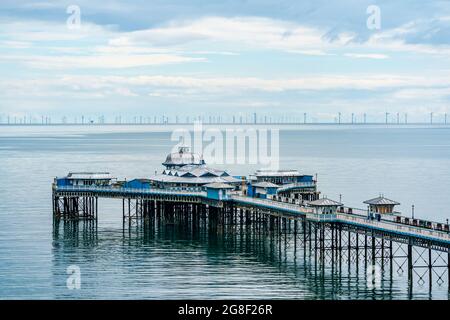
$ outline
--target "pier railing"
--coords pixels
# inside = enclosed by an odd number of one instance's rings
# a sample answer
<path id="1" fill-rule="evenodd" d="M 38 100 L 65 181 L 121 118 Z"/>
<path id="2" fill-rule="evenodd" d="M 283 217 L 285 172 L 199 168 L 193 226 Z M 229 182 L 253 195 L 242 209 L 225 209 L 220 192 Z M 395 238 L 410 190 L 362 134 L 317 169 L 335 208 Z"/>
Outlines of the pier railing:
<path id="1" fill-rule="evenodd" d="M 310 210 L 311 214 L 313 212 L 310 208 L 302 207 L 298 205 L 282 202 L 264 199 L 248 197 L 248 196 L 233 195 L 232 194 L 231 199 L 243 202 L 250 204 L 260 205 L 283 209 L 285 209 L 296 212 L 301 213 L 305 213 Z"/>
<path id="2" fill-rule="evenodd" d="M 293 214 L 297 214 L 302 215 L 311 220 L 324 222 L 336 220 L 336 214 L 321 214 L 317 213 L 311 208 L 294 204 L 264 199 L 260 199 L 236 195 L 231 195 L 233 200 L 253 205 L 260 205 L 269 208 L 280 210 L 288 211 Z"/>
<path id="3" fill-rule="evenodd" d="M 361 209 L 349 207 L 340 207 L 337 212 L 343 214 L 347 214 L 353 216 L 358 216 L 367 219 L 370 212 L 371 220 L 374 220 L 383 222 L 387 222 L 396 224 L 407 225 L 421 229 L 430 229 L 444 232 L 449 233 L 449 225 L 444 223 L 430 220 L 426 220 L 417 218 L 413 218 L 404 216 L 399 212 L 395 211 L 389 214 L 382 214 L 372 211 L 369 212 L 368 209 Z"/>
<path id="4" fill-rule="evenodd" d="M 342 213 L 337 213 L 336 217 L 338 221 L 349 223 L 354 223 L 370 227 L 375 227 L 381 229 L 408 234 L 420 235 L 425 237 L 432 238 L 436 238 L 440 240 L 450 241 L 450 234 L 444 231 L 423 228 L 416 226 L 412 226 L 394 222 L 394 221 L 383 220 L 379 221 L 361 217 L 357 215 Z"/>
<path id="5" fill-rule="evenodd" d="M 448 241 L 450 241 L 450 234 L 447 232 L 438 230 L 422 228 L 418 226 L 405 225 L 394 221 L 390 219 L 375 220 L 367 218 L 367 211 L 360 210 L 353 213 L 345 213 L 339 212 L 335 214 L 323 214 L 315 213 L 313 209 L 308 207 L 292 204 L 270 200 L 245 197 L 243 196 L 233 195 L 231 199 L 254 205 L 259 205 L 280 210 L 285 210 L 291 213 L 305 216 L 309 220 L 324 222 L 340 222 L 357 224 L 372 228 L 377 228 L 401 233 L 419 235 L 424 237 Z"/>
<path id="6" fill-rule="evenodd" d="M 155 189 L 133 188 L 118 188 L 95 186 L 57 186 L 54 190 L 61 191 L 69 191 L 78 192 L 76 191 L 85 192 L 89 192 L 120 193 L 124 193 L 147 194 L 158 194 L 179 195 L 204 196 L 206 196 L 206 192 L 195 191 L 181 190 L 169 190 Z"/>
<path id="7" fill-rule="evenodd" d="M 296 182 L 298 183 L 293 183 L 284 185 L 281 187 L 277 189 L 277 193 L 286 191 L 292 189 L 306 187 L 313 187 L 317 184 L 314 182 Z"/>
<path id="8" fill-rule="evenodd" d="M 254 206 L 260 206 L 264 208 L 278 210 L 291 215 L 300 215 L 305 217 L 309 220 L 320 222 L 339 222 L 362 225 L 366 227 L 382 229 L 399 233 L 412 234 L 434 239 L 444 240 L 450 242 L 450 235 L 447 231 L 432 229 L 396 222 L 394 216 L 387 218 L 383 217 L 379 220 L 368 218 L 367 211 L 361 210 L 352 210 L 352 212 L 343 212 L 339 211 L 334 214 L 328 214 L 316 213 L 313 208 L 301 205 L 265 199 L 255 198 L 235 194 L 231 194 L 229 199 L 235 201 Z M 207 193 L 198 191 L 178 190 L 147 189 L 141 188 L 119 188 L 96 186 L 54 186 L 56 191 L 77 192 L 91 192 L 109 194 L 116 194 L 157 195 L 180 195 L 204 197 L 207 198 Z"/>

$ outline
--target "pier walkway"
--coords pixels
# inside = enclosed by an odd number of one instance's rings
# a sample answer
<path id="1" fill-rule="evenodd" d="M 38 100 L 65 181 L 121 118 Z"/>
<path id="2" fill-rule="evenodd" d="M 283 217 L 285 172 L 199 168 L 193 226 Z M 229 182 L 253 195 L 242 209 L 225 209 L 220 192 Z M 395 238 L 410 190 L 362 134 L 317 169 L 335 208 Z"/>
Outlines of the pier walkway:
<path id="1" fill-rule="evenodd" d="M 339 212 L 335 214 L 316 214 L 312 208 L 288 203 L 233 194 L 227 199 L 221 201 L 229 204 L 242 205 L 258 208 L 270 214 L 275 213 L 283 215 L 287 218 L 296 218 L 301 217 L 313 222 L 332 223 L 350 225 L 362 228 L 372 229 L 383 232 L 395 233 L 402 236 L 428 240 L 441 244 L 444 247 L 450 247 L 450 234 L 444 231 L 429 229 L 423 227 L 407 225 L 392 221 L 394 219 L 382 219 L 379 221 L 368 218 L 367 214 L 361 214 L 362 210 L 358 209 L 352 209 L 353 214 Z M 206 192 L 183 190 L 136 189 L 132 188 L 113 188 L 109 187 L 81 186 L 76 187 L 70 186 L 56 187 L 55 185 L 54 189 L 58 194 L 67 195 L 81 195 L 93 197 L 118 198 L 147 198 L 151 199 L 162 198 L 168 198 L 165 200 L 174 200 L 174 198 L 183 201 L 189 201 L 206 202 L 208 198 Z"/>
<path id="2" fill-rule="evenodd" d="M 117 187 L 69 186 L 57 186 L 53 183 L 53 213 L 55 220 L 73 221 L 84 220 L 97 222 L 98 216 L 98 198 L 120 199 L 122 203 L 123 228 L 130 230 L 133 225 L 178 225 L 195 230 L 203 229 L 212 232 L 235 234 L 237 232 L 251 233 L 257 237 L 266 237 L 278 242 L 280 251 L 293 245 L 294 251 L 301 246 L 304 252 L 313 252 L 318 261 L 324 265 L 325 257 L 331 257 L 331 264 L 341 264 L 344 254 L 350 267 L 362 259 L 366 268 L 370 264 L 374 269 L 377 265 L 383 270 L 388 266 L 392 275 L 393 266 L 401 259 L 405 261 L 398 264 L 400 272 L 407 271 L 408 277 L 408 287 L 412 290 L 414 278 L 419 284 L 425 282 L 427 277 L 431 289 L 433 283 L 447 283 L 450 294 L 450 234 L 445 230 L 436 230 L 442 224 L 429 222 L 426 227 L 401 223 L 399 216 L 389 215 L 377 220 L 370 218 L 368 212 L 360 209 L 342 207 L 335 213 L 327 214 L 317 213 L 314 208 L 303 205 L 246 196 L 233 191 L 217 198 L 208 196 L 208 192 L 182 189 L 178 190 L 142 189 Z"/>

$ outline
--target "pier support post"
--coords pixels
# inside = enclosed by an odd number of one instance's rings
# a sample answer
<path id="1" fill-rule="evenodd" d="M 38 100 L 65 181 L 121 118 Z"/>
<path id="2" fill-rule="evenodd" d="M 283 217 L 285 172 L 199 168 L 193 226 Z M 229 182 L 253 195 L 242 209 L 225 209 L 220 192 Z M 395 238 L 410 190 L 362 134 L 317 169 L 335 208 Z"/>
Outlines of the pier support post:
<path id="1" fill-rule="evenodd" d="M 375 265 L 376 259 L 376 250 L 374 233 L 372 231 L 371 238 L 372 260 L 372 265 Z"/>
<path id="2" fill-rule="evenodd" d="M 393 273 L 393 258 L 394 260 L 393 253 L 393 247 L 392 240 L 390 240 L 389 243 L 389 259 L 390 267 L 389 265 L 390 273 L 390 277 L 392 281 Z"/>
<path id="3" fill-rule="evenodd" d="M 303 240 L 304 250 L 304 254 L 306 254 L 307 238 L 307 223 L 305 218 L 303 218 L 302 220 L 302 224 Z"/>
<path id="4" fill-rule="evenodd" d="M 408 243 L 407 256 L 408 275 L 408 283 L 409 291 L 412 292 L 413 282 L 413 269 L 412 250 L 412 246 L 410 242 Z"/>
<path id="5" fill-rule="evenodd" d="M 125 198 L 122 198 L 122 208 L 123 224 L 123 229 L 125 226 Z"/>
<path id="6" fill-rule="evenodd" d="M 357 231 L 356 236 L 356 245 L 355 250 L 356 248 L 355 252 L 356 256 L 356 269 L 358 274 L 359 266 L 359 234 Z"/>
<path id="7" fill-rule="evenodd" d="M 432 285 L 432 272 L 433 274 L 432 266 L 433 262 L 432 261 L 432 253 L 431 244 L 428 250 L 428 263 L 429 281 L 429 288 L 431 293 Z"/>
<path id="8" fill-rule="evenodd" d="M 338 240 L 338 247 L 339 253 L 338 251 L 339 259 L 339 270 L 341 270 L 342 262 L 342 226 L 340 223 L 339 227 Z"/>
<path id="9" fill-rule="evenodd" d="M 368 248 L 367 239 L 368 241 L 367 236 L 368 238 L 367 233 L 367 231 L 365 231 L 364 236 L 364 262 L 365 260 L 364 264 L 366 269 L 367 269 L 367 254 Z"/>
<path id="10" fill-rule="evenodd" d="M 131 227 L 131 200 L 132 199 L 128 198 L 128 219 L 129 227 Z"/>
<path id="11" fill-rule="evenodd" d="M 448 286 L 448 292 L 450 292 L 450 249 L 447 249 L 447 268 L 448 280 L 447 278 Z"/>
<path id="12" fill-rule="evenodd" d="M 351 258 L 351 239 L 352 235 L 350 231 L 348 231 L 348 236 L 347 234 L 348 240 L 347 238 L 348 244 L 348 265 L 350 268 Z"/>

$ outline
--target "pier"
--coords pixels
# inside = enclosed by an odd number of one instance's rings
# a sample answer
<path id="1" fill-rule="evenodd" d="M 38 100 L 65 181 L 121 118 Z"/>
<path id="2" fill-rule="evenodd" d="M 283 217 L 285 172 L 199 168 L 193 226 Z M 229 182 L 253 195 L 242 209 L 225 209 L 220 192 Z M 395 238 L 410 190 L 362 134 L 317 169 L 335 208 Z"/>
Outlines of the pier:
<path id="1" fill-rule="evenodd" d="M 198 162 L 199 168 L 184 170 L 191 173 L 195 172 L 216 182 L 190 177 L 201 185 L 187 185 L 179 173 L 171 175 L 185 165 L 172 166 L 171 161 L 166 161 L 167 171 L 161 176 L 124 182 L 112 182 L 106 173 L 80 177 L 84 184 L 62 182 L 55 179 L 52 188 L 53 213 L 55 220 L 74 221 L 84 220 L 96 223 L 99 216 L 99 199 L 115 199 L 122 208 L 122 218 L 124 232 L 138 226 L 149 230 L 164 225 L 187 228 L 193 231 L 205 230 L 226 237 L 249 237 L 264 238 L 280 256 L 289 248 L 295 257 L 298 250 L 312 258 L 317 267 L 331 266 L 339 269 L 344 265 L 378 271 L 392 278 L 394 271 L 407 274 L 408 288 L 412 291 L 415 285 L 427 285 L 430 291 L 433 287 L 446 285 L 450 293 L 450 236 L 447 224 L 420 220 L 413 222 L 391 210 L 396 203 L 382 197 L 384 205 L 378 208 L 373 200 L 367 210 L 344 207 L 341 203 L 325 198 L 320 198 L 314 180 L 294 183 L 289 181 L 282 187 L 272 183 L 250 182 L 243 183 L 239 177 L 232 177 L 223 172 L 211 175 L 212 170 L 205 168 L 203 160 L 189 157 L 189 162 Z M 277 177 L 301 179 L 308 179 L 303 176 L 282 172 Z M 258 173 L 265 179 L 273 173 Z"/>

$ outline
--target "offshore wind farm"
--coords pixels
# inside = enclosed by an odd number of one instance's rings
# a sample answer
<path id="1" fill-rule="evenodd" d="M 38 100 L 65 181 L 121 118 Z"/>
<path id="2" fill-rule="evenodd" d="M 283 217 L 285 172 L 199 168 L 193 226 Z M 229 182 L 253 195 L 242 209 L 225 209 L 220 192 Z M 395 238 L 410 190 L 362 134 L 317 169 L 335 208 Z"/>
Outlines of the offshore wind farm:
<path id="1" fill-rule="evenodd" d="M 205 124 L 240 125 L 246 124 L 261 125 L 290 125 L 313 124 L 367 124 L 374 125 L 378 124 L 393 125 L 391 124 L 404 125 L 411 124 L 418 125 L 447 124 L 447 113 L 439 113 L 431 112 L 427 115 L 414 115 L 414 121 L 408 120 L 408 113 L 398 113 L 391 114 L 387 112 L 383 115 L 378 114 L 374 115 L 365 113 L 361 114 L 352 113 L 347 115 L 340 112 L 335 115 L 318 116 L 314 114 L 304 113 L 298 116 L 287 115 L 275 116 L 261 115 L 257 113 L 253 113 L 249 115 L 230 115 L 226 116 L 222 115 L 177 116 L 145 116 L 141 115 L 137 116 L 114 116 L 106 117 L 105 115 L 95 116 L 75 116 L 71 117 L 65 116 L 60 117 L 23 115 L 19 116 L 0 116 L 0 125 L 113 125 L 162 125 L 166 124 L 179 125 L 189 125 L 198 122 Z"/>

